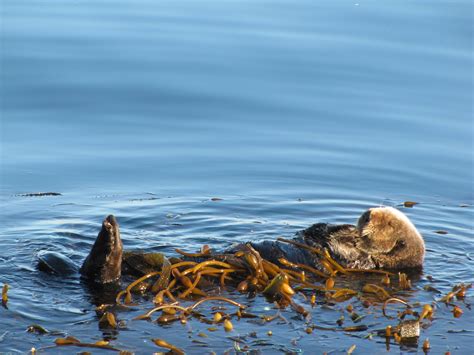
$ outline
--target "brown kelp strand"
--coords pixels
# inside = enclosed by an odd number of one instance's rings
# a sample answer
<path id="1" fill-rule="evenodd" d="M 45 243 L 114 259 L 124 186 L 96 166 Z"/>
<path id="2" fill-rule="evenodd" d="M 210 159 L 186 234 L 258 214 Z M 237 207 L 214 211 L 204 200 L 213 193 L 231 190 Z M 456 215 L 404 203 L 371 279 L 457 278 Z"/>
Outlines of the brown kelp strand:
<path id="1" fill-rule="evenodd" d="M 265 295 L 269 297 L 274 297 L 278 295 L 282 295 L 283 292 L 291 296 L 296 292 L 289 285 L 289 279 L 287 275 L 280 273 L 274 277 L 271 281 L 265 288 L 262 292 Z"/>
<path id="2" fill-rule="evenodd" d="M 169 262 L 168 258 L 164 257 L 163 258 L 163 263 L 161 273 L 159 278 L 153 285 L 151 289 L 152 293 L 156 293 L 161 290 L 165 289 L 168 285 L 170 280 L 170 276 L 172 271 L 172 267 L 170 262 Z"/>
<path id="3" fill-rule="evenodd" d="M 452 292 L 454 292 L 456 296 L 456 298 L 460 299 L 464 299 L 465 296 L 468 289 L 472 288 L 472 284 L 466 284 L 463 283 L 456 285 L 452 288 Z"/>
<path id="4" fill-rule="evenodd" d="M 193 312 L 198 306 L 205 302 L 212 301 L 221 301 L 229 303 L 242 309 L 246 308 L 246 306 L 232 300 L 228 298 L 219 296 L 212 296 L 210 297 L 205 297 L 188 307 L 184 307 L 177 304 L 164 305 L 156 307 L 142 315 L 135 317 L 134 320 L 149 319 L 151 315 L 155 312 L 169 308 L 177 309 L 178 310 L 183 311 L 184 314 L 189 314 Z"/>
<path id="5" fill-rule="evenodd" d="M 154 308 L 150 310 L 144 314 L 136 317 L 133 319 L 136 320 L 149 319 L 152 314 L 158 311 L 163 310 L 169 308 L 177 309 L 182 311 L 184 312 L 188 312 L 188 308 L 183 307 L 175 303 L 173 304 L 171 304 L 159 306 Z"/>
<path id="6" fill-rule="evenodd" d="M 9 286 L 8 284 L 4 284 L 2 288 L 2 304 L 4 308 L 7 308 L 8 298 L 8 294 Z"/>
<path id="7" fill-rule="evenodd" d="M 128 285 L 125 290 L 120 291 L 117 295 L 116 298 L 116 302 L 117 304 L 121 304 L 121 299 L 125 294 L 125 298 L 124 303 L 129 305 L 132 301 L 131 290 L 136 286 L 142 282 L 154 276 L 159 275 L 163 272 L 159 271 L 156 271 L 147 274 L 139 278 Z"/>
<path id="8" fill-rule="evenodd" d="M 192 268 L 192 273 L 197 273 L 200 269 L 205 267 L 208 266 L 218 266 L 231 269 L 232 267 L 230 264 L 223 262 L 215 260 L 210 260 L 199 263 Z"/>
<path id="9" fill-rule="evenodd" d="M 171 353 L 177 355 L 183 355 L 185 354 L 184 350 L 181 349 L 169 343 L 162 339 L 152 339 L 152 340 L 157 346 L 165 348 L 170 350 Z"/>
<path id="10" fill-rule="evenodd" d="M 313 329 L 328 331 L 336 331 L 353 332 L 357 332 L 364 331 L 368 329 L 368 325 L 361 325 L 342 327 L 341 328 L 335 327 L 325 327 L 313 324 L 310 327 Z"/>
<path id="11" fill-rule="evenodd" d="M 384 301 L 390 298 L 390 294 L 382 287 L 374 284 L 366 284 L 362 289 L 362 291 L 367 293 L 371 293 L 375 295 L 382 301 Z"/>
<path id="12" fill-rule="evenodd" d="M 439 300 L 439 302 L 443 302 L 447 304 L 451 302 L 454 298 L 455 297 L 458 299 L 464 299 L 465 296 L 468 289 L 472 288 L 472 284 L 468 284 L 466 285 L 462 283 L 462 284 L 455 285 L 452 289 L 453 290 L 449 292 Z"/>
<path id="13" fill-rule="evenodd" d="M 211 257 L 210 251 L 208 248 L 206 251 L 197 253 L 189 253 L 177 248 L 175 250 L 177 253 L 187 257 L 193 257 L 197 258 L 206 257 Z"/>
<path id="14" fill-rule="evenodd" d="M 280 269 L 278 266 L 267 260 L 263 259 L 262 262 L 262 267 L 263 267 L 265 272 L 271 277 L 273 277 L 277 275 L 280 271 Z"/>
<path id="15" fill-rule="evenodd" d="M 345 288 L 346 289 L 339 289 L 335 291 L 335 292 L 331 294 L 331 298 L 336 299 L 342 299 L 346 300 L 358 294 L 358 292 L 354 290 Z"/>
<path id="16" fill-rule="evenodd" d="M 238 307 L 241 309 L 245 309 L 247 307 L 246 306 L 239 303 L 228 298 L 220 296 L 210 296 L 212 297 L 207 297 L 200 300 L 195 303 L 191 306 L 190 305 L 189 310 L 193 310 L 203 303 L 205 302 L 212 301 L 223 301 Z"/>
<path id="17" fill-rule="evenodd" d="M 283 266 L 290 267 L 297 269 L 302 269 L 311 273 L 314 275 L 326 278 L 326 277 L 330 277 L 328 275 L 316 269 L 309 266 L 303 264 L 293 263 L 284 258 L 279 258 L 278 260 Z"/>
<path id="18" fill-rule="evenodd" d="M 324 259 L 320 260 L 320 263 L 325 270 L 326 270 L 329 275 L 329 277 L 335 276 L 336 275 L 336 271 L 333 268 L 331 264 L 328 260 Z"/>
<path id="19" fill-rule="evenodd" d="M 280 271 L 285 274 L 292 280 L 297 282 L 302 281 L 303 283 L 306 279 L 305 275 L 300 272 L 288 269 L 281 268 Z"/>
<path id="20" fill-rule="evenodd" d="M 171 268 L 173 269 L 178 268 L 185 266 L 193 266 L 197 265 L 197 263 L 192 261 L 182 261 L 172 264 Z"/>
<path id="21" fill-rule="evenodd" d="M 195 279 L 188 287 L 183 293 L 178 296 L 180 298 L 186 298 L 189 294 L 195 290 L 196 286 L 199 282 L 201 278 L 201 273 L 198 272 L 195 277 Z"/>
<path id="22" fill-rule="evenodd" d="M 333 259 L 330 255 L 327 249 L 324 249 L 324 256 L 325 258 L 337 271 L 343 273 L 341 274 L 346 274 L 347 272 L 344 268 Z"/>
<path id="23" fill-rule="evenodd" d="M 294 241 L 295 240 L 290 240 L 282 238 L 277 238 L 278 241 L 285 243 L 291 244 L 303 249 L 305 249 L 314 253 L 321 256 L 324 256 L 324 253 L 318 248 L 312 247 L 308 245 Z"/>
<path id="24" fill-rule="evenodd" d="M 80 347 L 95 348 L 115 351 L 117 352 L 121 352 L 121 350 L 117 348 L 110 346 L 108 341 L 99 341 L 95 343 L 84 343 L 82 342 L 78 339 L 72 336 L 68 336 L 64 338 L 58 338 L 54 341 L 57 347 L 58 346 L 73 346 Z"/>
<path id="25" fill-rule="evenodd" d="M 400 303 L 404 305 L 409 308 L 411 308 L 411 304 L 410 306 L 405 300 L 399 298 L 393 297 L 386 299 L 383 305 L 382 310 L 384 316 L 390 319 L 393 319 L 393 317 L 388 316 L 387 313 L 387 305 L 393 303 Z"/>

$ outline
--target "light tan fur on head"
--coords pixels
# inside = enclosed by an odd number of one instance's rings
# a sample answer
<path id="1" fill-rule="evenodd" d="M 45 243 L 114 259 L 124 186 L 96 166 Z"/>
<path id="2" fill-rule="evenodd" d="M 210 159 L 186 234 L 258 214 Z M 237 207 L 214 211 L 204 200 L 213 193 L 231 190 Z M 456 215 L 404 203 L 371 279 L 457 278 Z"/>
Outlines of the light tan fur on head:
<path id="1" fill-rule="evenodd" d="M 385 268 L 404 268 L 421 267 L 423 263 L 425 247 L 424 242 L 422 237 L 413 224 L 401 211 L 391 207 L 378 207 L 369 209 L 359 219 L 357 227 L 359 231 L 359 237 L 357 243 L 357 247 L 367 252 L 378 267 Z"/>

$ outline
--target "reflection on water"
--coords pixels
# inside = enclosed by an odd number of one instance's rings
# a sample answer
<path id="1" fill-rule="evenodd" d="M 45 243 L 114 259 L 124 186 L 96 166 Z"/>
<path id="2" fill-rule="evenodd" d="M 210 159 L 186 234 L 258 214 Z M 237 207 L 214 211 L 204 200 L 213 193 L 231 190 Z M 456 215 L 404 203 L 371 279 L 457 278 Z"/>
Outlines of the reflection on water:
<path id="1" fill-rule="evenodd" d="M 380 3 L 372 1 L 311 2 L 205 1 L 141 1 L 127 2 L 5 0 L 0 8 L 2 43 L 1 57 L 0 176 L 1 201 L 0 284 L 11 283 L 9 311 L 1 309 L 0 350 L 25 352 L 28 348 L 51 345 L 53 337 L 25 336 L 24 328 L 34 322 L 87 340 L 101 340 L 89 294 L 76 279 L 61 280 L 37 274 L 34 259 L 40 250 L 57 250 L 80 264 L 98 231 L 99 222 L 109 213 L 118 215 L 126 248 L 173 252 L 175 246 L 192 252 L 205 243 L 224 248 L 235 241 L 288 236 L 314 222 L 354 223 L 364 208 L 376 205 L 399 205 L 406 200 L 421 202 L 412 209 L 404 209 L 424 235 L 428 251 L 424 276 L 417 283 L 411 299 L 429 303 L 433 298 L 422 290 L 431 274 L 435 287 L 445 293 L 457 282 L 472 282 L 474 244 L 473 240 L 472 37 L 472 4 L 466 0 L 453 3 Z M 474 334 L 471 311 L 464 307 L 465 314 L 455 322 L 447 309 L 440 307 L 433 325 L 422 333 L 437 351 L 466 352 Z M 182 333 L 170 335 L 169 329 L 135 321 L 116 336 L 120 347 L 156 351 L 155 345 L 149 344 L 150 329 L 172 342 L 174 335 L 195 353 L 202 350 Z M 384 351 L 386 344 L 337 333 L 319 332 L 298 342 L 302 350 L 345 351 L 354 343 L 360 351 Z M 303 332 L 295 321 L 295 329 L 274 326 L 274 341 L 287 345 Z M 315 320 L 332 327 L 340 314 L 337 310 L 315 309 Z M 207 340 L 220 353 L 232 345 L 221 341 L 223 334 L 215 333 Z M 63 196 L 25 197 L 18 194 L 55 190 Z M 234 325 L 238 331 L 264 331 L 258 326 L 243 321 Z M 381 319 L 367 319 L 372 330 L 384 325 Z M 261 312 L 269 304 L 257 298 L 254 311 Z M 127 321 L 134 317 L 124 312 L 119 315 Z M 190 323 L 196 330 L 203 325 Z"/>

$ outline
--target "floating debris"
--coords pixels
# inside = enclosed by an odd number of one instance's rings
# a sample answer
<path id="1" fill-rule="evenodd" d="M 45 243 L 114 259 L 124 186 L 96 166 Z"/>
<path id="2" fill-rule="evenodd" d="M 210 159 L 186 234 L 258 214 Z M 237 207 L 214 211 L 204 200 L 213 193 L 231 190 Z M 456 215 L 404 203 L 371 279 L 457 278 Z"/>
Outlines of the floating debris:
<path id="1" fill-rule="evenodd" d="M 351 355 L 354 351 L 356 349 L 356 345 L 354 344 L 348 349 L 347 354 L 347 355 Z"/>
<path id="2" fill-rule="evenodd" d="M 8 284 L 4 284 L 2 290 L 2 304 L 4 308 L 7 308 L 8 298 L 8 294 L 9 286 Z"/>
<path id="3" fill-rule="evenodd" d="M 454 306 L 454 307 L 452 311 L 454 317 L 456 318 L 460 318 L 462 316 L 463 312 L 463 310 L 458 306 Z"/>
<path id="4" fill-rule="evenodd" d="M 33 325 L 28 326 L 26 331 L 30 333 L 40 334 L 41 335 L 50 333 L 48 330 L 40 325 L 36 324 L 31 324 Z"/>
<path id="5" fill-rule="evenodd" d="M 402 342 L 416 342 L 416 341 L 420 335 L 420 324 L 418 320 L 405 320 L 400 323 L 399 328 L 399 333 Z"/>
<path id="6" fill-rule="evenodd" d="M 411 208 L 416 205 L 418 204 L 418 202 L 410 201 L 405 201 L 403 204 L 403 206 L 407 208 Z"/>
<path id="7" fill-rule="evenodd" d="M 422 348 L 425 353 L 429 351 L 431 347 L 429 340 L 430 339 L 425 339 L 423 343 Z"/>
<path id="8" fill-rule="evenodd" d="M 62 194 L 57 192 L 38 192 L 34 193 L 30 193 L 20 194 L 16 196 L 25 197 L 37 197 L 54 196 L 62 196 Z"/>

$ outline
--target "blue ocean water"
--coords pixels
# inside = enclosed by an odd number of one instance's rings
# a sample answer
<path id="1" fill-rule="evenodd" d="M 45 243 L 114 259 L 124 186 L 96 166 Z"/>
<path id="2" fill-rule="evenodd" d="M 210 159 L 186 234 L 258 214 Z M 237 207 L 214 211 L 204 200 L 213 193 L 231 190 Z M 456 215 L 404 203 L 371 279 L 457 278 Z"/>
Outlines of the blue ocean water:
<path id="1" fill-rule="evenodd" d="M 80 312 L 91 307 L 77 284 L 69 285 L 71 297 L 56 299 L 50 280 L 37 281 L 34 262 L 37 251 L 59 249 L 80 263 L 106 214 L 115 213 L 121 224 L 126 247 L 149 248 L 159 245 L 194 250 L 209 242 L 223 247 L 234 241 L 288 235 L 316 221 L 353 223 L 365 208 L 379 204 L 398 206 L 408 199 L 420 204 L 405 211 L 425 236 L 428 251 L 426 273 L 439 278 L 443 292 L 457 282 L 473 281 L 473 150 L 473 4 L 469 1 L 234 1 L 115 1 L 3 0 L 0 6 L 1 35 L 0 186 L 2 209 L 0 216 L 0 283 L 11 283 L 11 310 L 17 297 L 17 316 L 7 321 L 9 332 L 4 338 L 0 327 L 0 350 L 21 351 L 52 341 L 32 337 L 20 345 L 26 326 L 34 321 L 68 328 L 74 334 L 98 333 L 93 314 Z M 437 349 L 466 350 L 474 330 L 436 337 L 436 329 L 446 329 L 452 320 L 439 320 L 428 335 Z M 454 328 L 467 328 L 473 313 L 468 309 Z M 57 197 L 23 197 L 23 193 L 58 191 Z M 357 340 L 339 335 L 342 351 Z M 357 339 L 359 349 L 384 346 Z M 319 342 L 320 351 L 331 351 L 334 341 Z M 125 331 L 119 341 L 138 347 Z M 51 312 L 52 304 L 65 308 L 64 314 Z M 77 305 L 78 316 L 70 317 L 71 304 Z M 447 235 L 436 234 L 436 230 L 447 230 Z"/>

